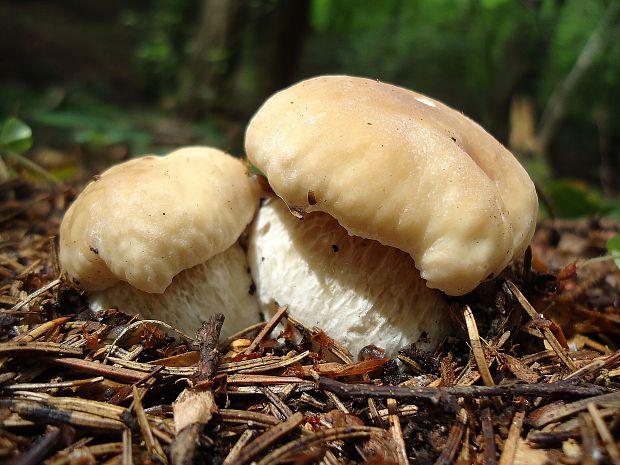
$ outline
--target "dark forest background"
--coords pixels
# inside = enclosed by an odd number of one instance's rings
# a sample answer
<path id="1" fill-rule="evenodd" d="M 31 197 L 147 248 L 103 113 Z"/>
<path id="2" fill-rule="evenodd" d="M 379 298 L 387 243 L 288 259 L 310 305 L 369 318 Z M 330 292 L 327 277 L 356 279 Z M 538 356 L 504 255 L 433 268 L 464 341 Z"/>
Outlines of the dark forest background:
<path id="1" fill-rule="evenodd" d="M 209 144 L 243 155 L 243 131 L 251 115 L 270 94 L 305 77 L 330 73 L 361 75 L 408 87 L 441 100 L 471 116 L 513 150 L 534 177 L 551 208 L 563 216 L 615 212 L 620 185 L 620 0 L 109 0 L 105 2 L 76 0 L 0 0 L 0 120 L 15 116 L 33 128 L 34 146 L 23 155 L 61 180 L 78 180 L 119 160 L 149 152 L 161 153 L 183 144 Z"/>

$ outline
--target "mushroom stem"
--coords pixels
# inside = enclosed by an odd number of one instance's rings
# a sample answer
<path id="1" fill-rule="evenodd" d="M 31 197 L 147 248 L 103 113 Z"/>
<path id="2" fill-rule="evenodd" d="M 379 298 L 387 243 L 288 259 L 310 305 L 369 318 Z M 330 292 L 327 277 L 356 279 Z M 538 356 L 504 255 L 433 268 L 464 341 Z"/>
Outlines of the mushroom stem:
<path id="1" fill-rule="evenodd" d="M 331 216 L 321 212 L 306 213 L 302 221 L 293 216 L 281 200 L 272 198 L 260 210 L 251 228 L 248 255 L 260 302 L 268 314 L 274 300 L 281 305 L 288 305 L 290 313 L 307 326 L 317 326 L 346 347 L 356 356 L 365 345 L 374 344 L 385 349 L 388 355 L 394 355 L 401 347 L 418 341 L 426 349 L 434 348 L 453 330 L 446 297 L 441 292 L 427 288 L 409 254 L 395 248 L 385 246 L 376 241 L 349 235 Z"/>
<path id="2" fill-rule="evenodd" d="M 259 321 L 260 316 L 258 304 L 254 296 L 250 294 L 251 278 L 247 270 L 247 260 L 240 244 L 236 243 L 227 250 L 213 257 L 208 261 L 183 271 L 177 275 L 163 293 L 150 293 L 138 290 L 124 281 L 102 291 L 97 291 L 90 294 L 91 308 L 96 311 L 114 307 L 128 313 L 139 314 L 141 317 L 166 321 L 189 335 L 194 335 L 204 321 L 217 311 L 226 314 L 226 321 L 221 334 L 225 337 L 248 326 L 249 322 Z"/>

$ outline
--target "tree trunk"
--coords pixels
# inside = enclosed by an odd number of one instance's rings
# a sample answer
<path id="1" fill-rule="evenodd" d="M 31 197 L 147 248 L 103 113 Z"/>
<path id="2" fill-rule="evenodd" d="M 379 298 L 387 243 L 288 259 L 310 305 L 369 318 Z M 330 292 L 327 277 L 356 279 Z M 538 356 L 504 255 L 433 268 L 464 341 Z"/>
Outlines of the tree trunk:
<path id="1" fill-rule="evenodd" d="M 540 126 L 537 134 L 538 146 L 542 153 L 545 153 L 562 120 L 566 113 L 568 102 L 580 82 L 593 65 L 596 58 L 607 44 L 609 26 L 613 24 L 620 9 L 620 2 L 612 1 L 603 15 L 597 26 L 591 34 L 573 66 L 562 82 L 559 83 L 550 96 L 542 116 Z"/>
<path id="2" fill-rule="evenodd" d="M 191 53 L 179 76 L 178 108 L 193 117 L 209 111 L 217 111 L 237 119 L 246 119 L 267 95 L 290 83 L 297 69 L 298 58 L 308 25 L 309 0 L 277 0 L 250 5 L 242 0 L 203 0 L 202 11 L 199 28 L 194 40 Z"/>
<path id="3" fill-rule="evenodd" d="M 186 64 L 179 73 L 179 90 L 177 98 L 177 106 L 183 110 L 193 113 L 196 109 L 202 105 L 210 106 L 216 99 L 225 80 L 225 76 L 230 72 L 230 55 L 232 51 L 230 46 L 231 36 L 236 30 L 235 24 L 238 20 L 241 4 L 240 0 L 203 0 L 198 30 L 191 46 L 191 51 Z"/>

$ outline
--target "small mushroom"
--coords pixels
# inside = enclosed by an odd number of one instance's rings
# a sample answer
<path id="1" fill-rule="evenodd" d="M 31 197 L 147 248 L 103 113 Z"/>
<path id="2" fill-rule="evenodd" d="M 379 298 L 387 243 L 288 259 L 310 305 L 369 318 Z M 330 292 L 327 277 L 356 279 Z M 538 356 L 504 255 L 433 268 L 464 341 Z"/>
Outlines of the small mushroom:
<path id="1" fill-rule="evenodd" d="M 523 254 L 533 235 L 538 206 L 533 182 L 511 153 L 475 122 L 438 101 L 409 90 L 373 80 L 344 76 L 323 76 L 303 81 L 270 97 L 257 112 L 247 128 L 245 144 L 248 158 L 267 178 L 271 188 L 301 220 L 298 224 L 283 216 L 282 207 L 268 204 L 269 210 L 260 212 L 250 238 L 250 265 L 256 281 L 258 298 L 265 307 L 273 300 L 289 306 L 290 312 L 303 322 L 330 329 L 326 332 L 349 345 L 354 352 L 370 342 L 385 348 L 390 355 L 407 341 L 414 341 L 425 330 L 433 348 L 450 329 L 448 305 L 432 288 L 454 297 L 475 289 L 481 282 L 500 273 L 512 259 Z M 381 243 L 386 252 L 372 252 L 375 262 L 363 257 L 365 241 L 354 239 L 342 243 L 315 224 L 328 220 L 314 218 L 315 212 L 332 217 L 349 235 Z M 311 244 L 291 246 L 286 254 L 271 245 L 279 241 L 264 230 L 276 227 L 282 244 L 308 226 L 312 232 L 304 232 L 305 241 L 321 244 L 324 233 L 339 251 L 329 246 L 310 252 Z M 284 279 L 278 282 L 267 279 L 271 270 L 286 268 L 290 277 L 299 273 L 292 263 L 304 268 L 299 275 L 314 274 L 318 285 L 306 286 L 302 280 Z M 416 268 L 427 285 L 422 290 L 417 280 L 401 271 L 379 285 L 378 277 L 404 268 L 399 256 L 394 248 L 411 257 L 408 267 Z M 350 305 L 353 299 L 337 300 L 344 289 L 353 289 L 365 303 L 364 311 Z M 416 297 L 411 300 L 393 291 L 394 286 L 410 286 Z M 345 246 L 358 249 L 341 261 Z M 367 284 L 357 287 L 358 274 L 367 276 Z"/>
<path id="2" fill-rule="evenodd" d="M 243 162 L 216 149 L 203 147 L 191 147 L 175 151 L 164 157 L 144 156 L 112 167 L 87 185 L 65 214 L 60 229 L 60 262 L 69 277 L 90 293 L 92 308 L 97 309 L 116 307 L 123 311 L 140 314 L 144 318 L 163 320 L 190 334 L 194 334 L 204 319 L 214 312 L 222 312 L 226 315 L 225 333 L 230 334 L 259 320 L 259 307 L 254 296 L 250 295 L 251 280 L 245 254 L 238 242 L 240 236 L 253 217 L 258 204 L 259 188 L 247 175 Z"/>

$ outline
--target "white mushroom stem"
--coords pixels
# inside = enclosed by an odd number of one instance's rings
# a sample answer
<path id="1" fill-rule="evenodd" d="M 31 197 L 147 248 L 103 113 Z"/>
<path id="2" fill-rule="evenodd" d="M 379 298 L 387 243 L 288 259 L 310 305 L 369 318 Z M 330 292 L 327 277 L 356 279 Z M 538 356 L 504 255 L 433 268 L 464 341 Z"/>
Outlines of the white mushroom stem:
<path id="1" fill-rule="evenodd" d="M 124 282 L 120 282 L 109 288 L 91 293 L 91 308 L 96 311 L 114 307 L 128 313 L 139 314 L 142 318 L 161 320 L 174 326 L 190 336 L 194 336 L 203 321 L 216 312 L 224 313 L 226 317 L 221 336 L 226 337 L 259 320 L 259 307 L 255 297 L 250 293 L 251 281 L 244 252 L 239 244 L 236 243 L 227 250 L 213 257 L 208 261 L 183 271 L 177 275 L 162 294 L 141 291 Z"/>
<path id="2" fill-rule="evenodd" d="M 251 271 L 257 287 L 257 295 L 262 306 L 268 313 L 274 301 L 281 305 L 288 304 L 290 313 L 307 326 L 316 326 L 341 343 L 355 356 L 365 345 L 374 344 L 385 349 L 387 355 L 393 355 L 402 347 L 418 341 L 425 348 L 435 348 L 452 329 L 448 306 L 445 296 L 438 291 L 429 289 L 421 278 L 411 257 L 406 253 L 375 241 L 352 236 L 330 216 L 321 212 L 308 213 L 300 220 L 294 217 L 280 199 L 271 199 L 260 210 L 251 228 L 248 255 Z"/>

